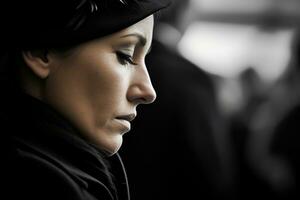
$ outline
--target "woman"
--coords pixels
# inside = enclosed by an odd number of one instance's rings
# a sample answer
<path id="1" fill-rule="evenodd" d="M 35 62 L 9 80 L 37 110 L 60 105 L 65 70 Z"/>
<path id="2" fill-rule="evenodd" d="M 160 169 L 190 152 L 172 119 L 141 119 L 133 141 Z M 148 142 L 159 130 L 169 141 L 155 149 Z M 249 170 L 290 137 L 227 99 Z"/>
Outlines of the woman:
<path id="1" fill-rule="evenodd" d="M 3 150 L 1 175 L 4 185 L 2 194 L 8 199 L 70 199 L 74 200 L 117 199 L 129 199 L 129 191 L 125 171 L 117 152 L 121 145 L 123 134 L 130 130 L 130 123 L 136 116 L 136 109 L 139 104 L 147 104 L 153 102 L 156 97 L 144 61 L 151 44 L 154 19 L 153 14 L 168 5 L 168 1 L 148 0 L 87 0 L 77 1 L 67 0 L 62 3 L 56 0 L 43 2 L 31 0 L 12 3 L 20 5 L 16 9 L 17 17 L 4 24 L 4 35 L 6 39 L 2 44 L 6 47 L 1 59 L 1 89 L 2 93 L 1 104 L 1 134 L 5 137 L 1 146 Z M 7 2 L 2 8 L 13 8 Z M 19 28 L 11 31 L 12 26 Z M 38 17 L 39 21 L 34 20 Z"/>

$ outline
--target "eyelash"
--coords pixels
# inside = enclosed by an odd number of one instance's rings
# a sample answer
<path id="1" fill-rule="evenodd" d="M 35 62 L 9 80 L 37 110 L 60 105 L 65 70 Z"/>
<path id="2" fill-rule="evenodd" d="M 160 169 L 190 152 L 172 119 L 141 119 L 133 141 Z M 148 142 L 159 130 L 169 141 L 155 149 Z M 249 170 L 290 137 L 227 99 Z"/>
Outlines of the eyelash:
<path id="1" fill-rule="evenodd" d="M 119 51 L 116 52 L 116 53 L 118 60 L 120 63 L 120 64 L 125 65 L 131 64 L 132 65 L 136 65 L 138 64 L 134 62 L 132 58 L 133 57 L 129 55 Z"/>

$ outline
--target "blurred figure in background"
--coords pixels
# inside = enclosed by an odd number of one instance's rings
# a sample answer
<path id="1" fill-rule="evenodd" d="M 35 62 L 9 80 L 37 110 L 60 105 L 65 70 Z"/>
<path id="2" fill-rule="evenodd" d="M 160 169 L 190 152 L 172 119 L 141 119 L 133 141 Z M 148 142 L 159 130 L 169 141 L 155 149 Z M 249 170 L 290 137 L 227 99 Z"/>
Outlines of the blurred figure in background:
<path id="1" fill-rule="evenodd" d="M 271 182 L 274 187 L 281 196 L 285 199 L 292 197 L 292 198 L 299 199 L 300 197 L 300 160 L 299 156 L 300 148 L 299 144 L 300 142 L 300 127 L 299 123 L 300 117 L 300 34 L 299 29 L 295 35 L 294 40 L 292 44 L 292 48 L 293 56 L 291 60 L 291 64 L 289 72 L 286 78 L 287 86 L 286 90 L 290 93 L 290 96 L 283 97 L 282 102 L 291 101 L 291 105 L 284 114 L 275 129 L 274 134 L 271 141 L 270 150 L 270 155 L 273 160 L 277 161 L 279 167 L 281 167 L 281 174 L 286 176 L 284 180 L 287 180 L 282 183 L 281 179 Z M 281 188 L 284 183 L 286 187 Z"/>
<path id="2" fill-rule="evenodd" d="M 289 65 L 284 73 L 281 77 L 269 90 L 265 97 L 264 101 L 258 105 L 249 123 L 250 134 L 246 145 L 247 157 L 249 165 L 257 179 L 264 187 L 265 197 L 272 197 L 275 199 L 291 199 L 293 195 L 298 195 L 299 179 L 299 125 L 300 85 L 299 48 L 299 34 L 297 31 L 291 44 L 291 56 Z"/>
<path id="3" fill-rule="evenodd" d="M 252 136 L 251 130 L 249 122 L 252 120 L 261 104 L 265 101 L 265 90 L 262 78 L 260 76 L 256 70 L 251 66 L 249 66 L 242 71 L 239 75 L 237 81 L 240 88 L 241 96 L 240 100 L 241 104 L 235 111 L 228 115 L 227 119 L 229 123 L 230 137 L 232 141 L 233 155 L 235 159 L 236 169 L 235 167 L 236 183 L 236 188 L 238 199 L 252 199 L 259 194 L 264 195 L 266 192 L 264 183 L 260 180 L 258 178 L 249 164 L 248 154 L 247 149 L 249 146 L 249 137 Z"/>
<path id="4" fill-rule="evenodd" d="M 229 191 L 229 178 L 230 174 L 227 167 L 228 157 L 225 134 L 223 121 L 218 110 L 213 82 L 211 76 L 179 55 L 177 51 L 177 45 L 188 24 L 191 15 L 189 7 L 190 1 L 175 0 L 166 15 L 161 15 L 160 22 L 155 30 L 151 53 L 146 60 L 158 98 L 155 104 L 146 109 L 138 110 L 144 116 L 136 120 L 134 124 L 135 130 L 131 132 L 124 142 L 124 147 L 121 151 L 129 175 L 133 200 L 138 200 L 199 199 L 203 196 L 207 199 L 213 199 L 217 197 L 224 197 L 225 193 Z"/>
<path id="5" fill-rule="evenodd" d="M 239 83 L 240 85 L 243 98 L 243 107 L 242 112 L 243 113 L 238 116 L 239 119 L 245 121 L 242 123 L 247 123 L 249 122 L 249 118 L 251 118 L 256 110 L 257 105 L 259 105 L 264 99 L 264 84 L 262 79 L 258 73 L 253 67 L 250 66 L 240 73 L 239 78 Z"/>

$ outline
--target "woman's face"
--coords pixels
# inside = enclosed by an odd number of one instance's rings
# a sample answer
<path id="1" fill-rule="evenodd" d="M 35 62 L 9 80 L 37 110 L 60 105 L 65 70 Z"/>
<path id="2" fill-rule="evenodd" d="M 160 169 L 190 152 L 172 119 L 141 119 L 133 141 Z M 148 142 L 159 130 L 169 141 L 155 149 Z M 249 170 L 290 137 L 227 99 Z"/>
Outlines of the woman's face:
<path id="1" fill-rule="evenodd" d="M 56 109 L 72 122 L 75 127 L 79 129 L 81 136 L 105 151 L 108 154 L 113 154 L 121 147 L 123 134 L 130 130 L 130 121 L 136 117 L 136 109 L 139 104 L 147 104 L 152 102 L 156 99 L 156 94 L 152 86 L 145 63 L 145 57 L 150 47 L 152 39 L 153 23 L 153 16 L 149 16 L 143 20 L 121 31 L 111 35 L 85 43 L 72 50 L 70 55 L 64 56 L 54 53 L 49 53 L 50 65 L 50 72 L 46 79 L 42 98 Z"/>

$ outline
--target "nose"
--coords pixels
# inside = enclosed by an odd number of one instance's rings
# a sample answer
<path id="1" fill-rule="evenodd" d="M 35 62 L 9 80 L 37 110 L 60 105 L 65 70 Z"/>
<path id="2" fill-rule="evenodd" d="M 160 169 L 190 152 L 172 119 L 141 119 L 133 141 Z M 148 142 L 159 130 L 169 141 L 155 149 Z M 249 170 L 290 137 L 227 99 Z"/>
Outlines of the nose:
<path id="1" fill-rule="evenodd" d="M 156 97 L 156 93 L 152 85 L 150 77 L 147 70 L 145 66 L 142 68 L 138 68 L 133 78 L 132 83 L 127 93 L 127 98 L 129 101 L 134 103 L 138 105 L 139 104 L 149 104 L 155 101 Z"/>

